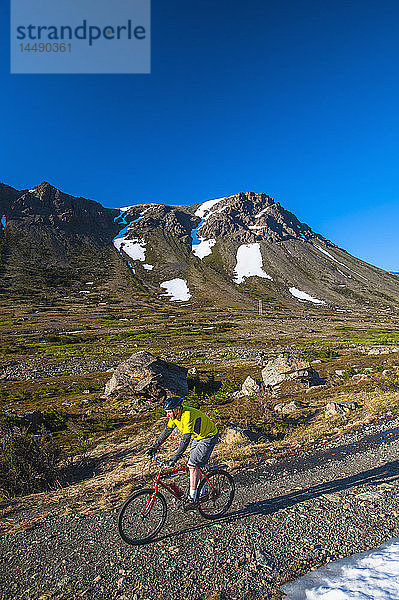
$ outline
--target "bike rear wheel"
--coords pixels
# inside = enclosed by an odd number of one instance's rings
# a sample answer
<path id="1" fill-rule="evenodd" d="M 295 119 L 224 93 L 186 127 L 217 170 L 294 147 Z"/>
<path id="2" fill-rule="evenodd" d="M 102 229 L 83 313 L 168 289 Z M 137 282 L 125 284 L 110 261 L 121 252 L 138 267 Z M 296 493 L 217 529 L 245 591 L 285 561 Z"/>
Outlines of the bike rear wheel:
<path id="1" fill-rule="evenodd" d="M 153 489 L 148 488 L 136 491 L 126 500 L 121 509 L 119 514 L 118 523 L 119 534 L 126 543 L 134 545 L 142 544 L 151 540 L 161 529 L 165 522 L 167 513 L 167 506 L 164 496 L 159 492 L 155 493 Z"/>
<path id="2" fill-rule="evenodd" d="M 215 519 L 223 515 L 229 508 L 233 502 L 235 491 L 235 485 L 233 477 L 227 472 L 221 469 L 210 471 L 202 480 L 198 488 L 198 510 L 203 517 L 209 519 Z"/>

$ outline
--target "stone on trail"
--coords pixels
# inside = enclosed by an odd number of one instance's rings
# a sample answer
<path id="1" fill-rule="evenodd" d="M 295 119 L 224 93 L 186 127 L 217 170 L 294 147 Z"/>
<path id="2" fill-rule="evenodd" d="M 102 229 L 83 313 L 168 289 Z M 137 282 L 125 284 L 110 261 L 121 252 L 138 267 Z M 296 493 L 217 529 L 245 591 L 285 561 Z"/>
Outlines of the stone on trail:
<path id="1" fill-rule="evenodd" d="M 256 563 L 260 566 L 273 570 L 274 568 L 274 560 L 273 558 L 270 554 L 263 550 L 259 549 L 260 550 L 256 550 L 255 557 Z"/>
<path id="2" fill-rule="evenodd" d="M 143 399 L 154 401 L 161 401 L 168 395 L 184 396 L 188 394 L 187 369 L 173 363 L 165 361 L 145 351 L 140 351 L 118 365 L 111 378 L 106 384 L 104 396 L 117 399 L 124 398 L 131 399 L 133 403 L 138 403 Z"/>
<path id="3" fill-rule="evenodd" d="M 380 501 L 384 499 L 385 498 L 385 494 L 381 492 L 375 491 L 365 491 L 367 492 L 363 492 L 356 495 L 355 498 L 362 501 L 367 501 L 371 502 Z"/>

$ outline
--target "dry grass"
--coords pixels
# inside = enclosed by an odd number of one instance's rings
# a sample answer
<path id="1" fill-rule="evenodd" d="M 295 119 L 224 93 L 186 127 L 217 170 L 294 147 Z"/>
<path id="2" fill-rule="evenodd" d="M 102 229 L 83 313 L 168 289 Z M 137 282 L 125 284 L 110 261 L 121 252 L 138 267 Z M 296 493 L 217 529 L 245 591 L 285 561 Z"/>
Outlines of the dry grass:
<path id="1" fill-rule="evenodd" d="M 149 461 L 146 451 L 153 443 L 166 421 L 161 418 L 149 429 L 131 437 L 131 428 L 127 427 L 117 433 L 123 440 L 112 442 L 106 438 L 94 449 L 87 454 L 87 458 L 94 463 L 97 473 L 94 477 L 57 490 L 35 494 L 12 500 L 2 511 L 0 528 L 8 532 L 18 533 L 35 524 L 44 514 L 59 515 L 77 512 L 81 514 L 91 514 L 118 507 L 128 496 L 134 488 L 153 482 L 158 467 L 154 461 Z M 283 438 L 268 443 L 256 444 L 249 444 L 241 434 L 230 430 L 221 438 L 212 455 L 212 463 L 224 463 L 233 471 L 251 464 L 255 464 L 266 457 L 280 457 L 297 452 L 321 438 L 337 435 L 387 414 L 396 414 L 399 410 L 399 393 L 377 391 L 372 392 L 362 389 L 349 393 L 339 390 L 331 390 L 328 398 L 312 399 L 311 404 L 316 415 L 307 423 L 297 425 Z M 339 417 L 327 420 L 324 416 L 324 409 L 326 402 L 332 400 L 353 400 L 359 405 L 358 409 Z M 172 455 L 179 442 L 179 435 L 172 435 L 163 446 L 158 455 L 160 459 L 167 459 Z M 25 518 L 28 513 L 33 513 L 33 518 Z"/>

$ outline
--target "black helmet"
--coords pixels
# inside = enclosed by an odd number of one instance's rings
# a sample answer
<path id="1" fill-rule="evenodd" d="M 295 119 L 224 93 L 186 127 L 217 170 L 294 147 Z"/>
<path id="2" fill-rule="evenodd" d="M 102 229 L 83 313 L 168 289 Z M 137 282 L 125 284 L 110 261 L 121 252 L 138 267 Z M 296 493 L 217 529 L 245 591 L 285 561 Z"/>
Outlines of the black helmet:
<path id="1" fill-rule="evenodd" d="M 184 398 L 175 396 L 176 397 L 170 397 L 165 400 L 164 404 L 164 408 L 165 410 L 169 410 L 182 405 L 183 401 L 183 399 Z"/>

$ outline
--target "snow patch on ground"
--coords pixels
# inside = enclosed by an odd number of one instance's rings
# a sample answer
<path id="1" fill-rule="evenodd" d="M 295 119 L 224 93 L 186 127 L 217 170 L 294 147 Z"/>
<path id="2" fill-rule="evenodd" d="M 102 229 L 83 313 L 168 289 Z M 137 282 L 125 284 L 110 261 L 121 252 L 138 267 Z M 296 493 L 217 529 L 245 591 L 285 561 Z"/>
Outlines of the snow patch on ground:
<path id="1" fill-rule="evenodd" d="M 290 287 L 289 290 L 291 294 L 295 297 L 300 300 L 308 301 L 312 302 L 316 304 L 325 304 L 325 301 L 321 300 L 318 299 L 311 296 L 305 292 L 298 289 L 294 287 Z"/>
<path id="2" fill-rule="evenodd" d="M 282 586 L 282 591 L 287 595 L 286 600 L 397 600 L 399 596 L 399 538 L 395 538 L 376 549 L 332 562 L 313 572 L 308 574 L 294 582 Z"/>
<path id="3" fill-rule="evenodd" d="M 237 263 L 233 273 L 235 273 L 233 281 L 238 284 L 243 282 L 246 277 L 256 276 L 272 280 L 274 279 L 264 271 L 262 267 L 262 258 L 259 243 L 253 243 L 251 244 L 246 244 L 242 245 L 238 248 L 236 257 Z"/>
<path id="4" fill-rule="evenodd" d="M 148 271 L 151 271 L 154 267 L 154 265 L 152 265 L 144 263 L 143 266 L 144 269 Z"/>
<path id="5" fill-rule="evenodd" d="M 191 295 L 186 281 L 180 278 L 175 278 L 175 279 L 167 281 L 160 283 L 160 287 L 165 289 L 167 291 L 161 295 L 170 297 L 170 301 L 186 301 L 190 299 Z"/>
<path id="6" fill-rule="evenodd" d="M 344 273 L 339 269 L 337 267 L 337 272 L 341 274 L 342 275 L 347 278 L 351 278 L 350 276 Z"/>

